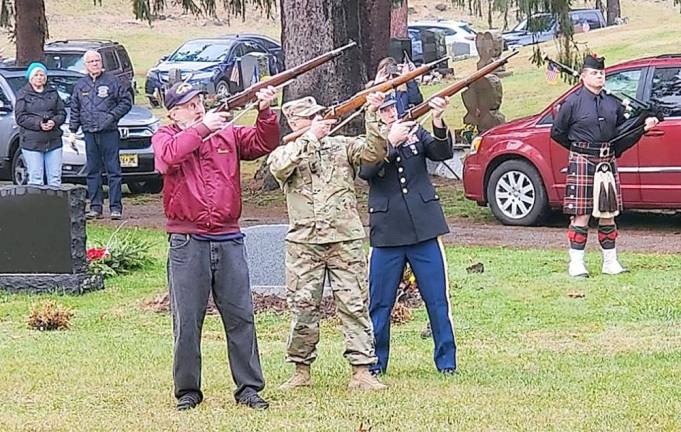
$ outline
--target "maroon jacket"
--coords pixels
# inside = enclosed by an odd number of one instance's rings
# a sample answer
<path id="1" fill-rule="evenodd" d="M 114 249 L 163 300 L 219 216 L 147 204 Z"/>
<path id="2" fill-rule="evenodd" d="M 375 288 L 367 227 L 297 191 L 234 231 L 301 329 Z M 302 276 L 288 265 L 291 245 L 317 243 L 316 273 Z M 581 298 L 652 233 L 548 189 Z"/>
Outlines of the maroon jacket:
<path id="1" fill-rule="evenodd" d="M 162 126 L 152 138 L 156 169 L 164 175 L 163 203 L 167 221 L 166 230 L 171 233 L 210 234 L 225 234 L 240 231 L 238 220 L 241 214 L 241 195 L 240 160 L 253 160 L 271 152 L 278 146 L 280 131 L 277 116 L 272 110 L 268 109 L 259 113 L 255 127 L 228 127 L 203 143 L 203 138 L 211 133 L 203 123 L 183 131 L 176 125 Z"/>

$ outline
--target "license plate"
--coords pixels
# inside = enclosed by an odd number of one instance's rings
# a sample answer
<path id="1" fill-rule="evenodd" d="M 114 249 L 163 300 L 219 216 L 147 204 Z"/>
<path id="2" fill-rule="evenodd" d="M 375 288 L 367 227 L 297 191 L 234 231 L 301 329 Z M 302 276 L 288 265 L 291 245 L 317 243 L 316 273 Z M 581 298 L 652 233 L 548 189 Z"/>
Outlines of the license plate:
<path id="1" fill-rule="evenodd" d="M 122 168 L 134 168 L 138 167 L 138 155 L 136 154 L 122 154 L 120 155 L 119 156 L 120 160 L 120 164 Z"/>

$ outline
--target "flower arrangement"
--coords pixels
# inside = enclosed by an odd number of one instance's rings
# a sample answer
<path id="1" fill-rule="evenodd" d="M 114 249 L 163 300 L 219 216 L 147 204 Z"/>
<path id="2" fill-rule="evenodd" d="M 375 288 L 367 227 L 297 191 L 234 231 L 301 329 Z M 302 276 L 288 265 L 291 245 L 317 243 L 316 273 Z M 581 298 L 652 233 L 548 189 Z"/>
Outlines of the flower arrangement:
<path id="1" fill-rule="evenodd" d="M 117 238 L 116 235 L 120 229 L 120 226 L 112 235 L 106 245 L 99 244 L 86 250 L 87 255 L 89 271 L 95 274 L 100 274 L 105 278 L 128 273 L 133 270 L 141 268 L 150 262 L 148 255 L 150 245 L 145 241 L 133 235 L 129 234 L 122 238 Z"/>

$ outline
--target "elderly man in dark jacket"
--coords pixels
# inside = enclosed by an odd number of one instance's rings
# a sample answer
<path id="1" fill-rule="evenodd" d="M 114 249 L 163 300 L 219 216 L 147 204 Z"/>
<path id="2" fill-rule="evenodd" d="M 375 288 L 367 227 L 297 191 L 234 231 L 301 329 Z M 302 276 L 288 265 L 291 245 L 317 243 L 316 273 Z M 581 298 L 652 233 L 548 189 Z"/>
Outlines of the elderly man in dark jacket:
<path id="1" fill-rule="evenodd" d="M 44 65 L 40 63 L 32 63 L 25 72 L 28 82 L 18 93 L 16 101 L 15 116 L 17 124 L 20 128 L 20 144 L 28 172 L 28 183 L 32 185 L 43 185 L 46 172 L 48 185 L 57 187 L 61 185 L 62 161 L 62 132 L 60 127 L 65 121 L 66 115 L 63 102 L 55 88 L 46 84 L 47 80 L 47 71 Z"/>
<path id="2" fill-rule="evenodd" d="M 442 119 L 442 115 L 448 103 L 444 98 L 434 98 L 430 103 L 433 113 L 433 134 L 411 122 L 399 122 L 388 131 L 387 126 L 397 122 L 396 99 L 387 99 L 379 111 L 381 127 L 389 144 L 389 151 L 386 160 L 373 165 L 362 165 L 359 176 L 369 181 L 370 242 L 371 246 L 369 276 L 370 303 L 369 310 L 374 329 L 376 354 L 378 361 L 371 371 L 379 375 L 387 370 L 390 340 L 390 319 L 405 264 L 409 262 L 416 278 L 421 295 L 426 305 L 435 345 L 434 356 L 435 365 L 439 372 L 448 375 L 456 373 L 456 346 L 451 319 L 448 292 L 446 256 L 439 237 L 449 231 L 438 196 L 426 170 L 426 159 L 437 161 L 447 160 L 453 156 L 452 137 Z M 406 140 L 392 131 L 401 127 L 413 130 Z"/>
<path id="3" fill-rule="evenodd" d="M 120 138 L 118 130 L 118 122 L 132 107 L 131 95 L 126 84 L 110 73 L 103 71 L 101 55 L 95 51 L 87 51 L 84 57 L 87 75 L 79 80 L 74 87 L 71 103 L 70 129 L 72 133 L 69 140 L 75 140 L 75 134 L 80 127 L 83 132 L 86 144 L 88 194 L 90 201 L 90 210 L 87 214 L 87 218 L 99 218 L 102 214 L 103 203 L 102 180 L 102 170 L 106 170 L 108 178 L 111 219 L 122 219 L 122 196 L 121 191 L 122 181 L 119 157 Z"/>

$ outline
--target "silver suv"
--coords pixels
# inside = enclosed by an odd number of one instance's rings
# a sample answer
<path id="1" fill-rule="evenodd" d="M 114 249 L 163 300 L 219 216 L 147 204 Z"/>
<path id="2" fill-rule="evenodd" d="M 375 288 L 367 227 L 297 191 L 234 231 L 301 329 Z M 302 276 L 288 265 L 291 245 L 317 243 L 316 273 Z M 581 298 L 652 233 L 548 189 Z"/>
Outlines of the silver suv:
<path id="1" fill-rule="evenodd" d="M 153 150 L 151 146 L 151 137 L 159 126 L 159 120 L 146 108 L 134 106 L 119 122 L 119 131 L 121 138 L 120 156 L 123 179 L 132 193 L 158 193 L 162 187 L 161 175 L 155 170 Z M 0 68 L 0 179 L 11 180 L 16 184 L 24 184 L 27 180 L 25 167 L 19 145 L 19 130 L 14 118 L 14 107 L 18 91 L 26 84 L 25 68 Z M 64 137 L 62 177 L 64 182 L 84 183 L 86 175 L 85 168 L 86 158 L 84 136 L 78 131 L 76 145 L 77 151 L 73 150 Z M 70 99 L 74 85 L 84 75 L 78 72 L 62 70 L 48 70 L 48 84 L 54 86 L 64 100 L 68 111 Z M 66 134 L 68 130 L 68 116 L 67 121 L 62 127 Z"/>

